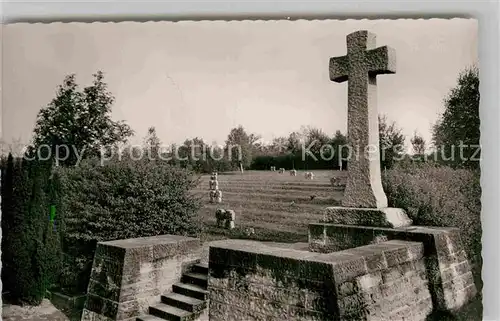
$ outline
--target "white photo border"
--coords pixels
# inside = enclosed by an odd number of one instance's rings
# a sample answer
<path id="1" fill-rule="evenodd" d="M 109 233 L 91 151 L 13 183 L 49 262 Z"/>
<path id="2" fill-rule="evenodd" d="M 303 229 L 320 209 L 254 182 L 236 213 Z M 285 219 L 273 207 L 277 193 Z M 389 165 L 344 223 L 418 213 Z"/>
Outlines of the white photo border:
<path id="1" fill-rule="evenodd" d="M 499 45 L 499 3 L 495 1 L 474 0 L 470 1 L 311 1 L 304 0 L 287 2 L 281 1 L 120 1 L 67 1 L 2 1 L 0 11 L 4 23 L 27 22 L 52 22 L 56 21 L 75 22 L 110 21 L 201 20 L 221 20 L 332 19 L 396 19 L 415 18 L 419 19 L 438 18 L 478 18 L 479 30 L 479 56 L 481 101 L 480 106 L 482 159 L 481 163 L 483 251 L 483 320 L 500 321 L 500 280 L 499 276 L 500 228 L 499 154 L 500 141 L 499 128 Z"/>

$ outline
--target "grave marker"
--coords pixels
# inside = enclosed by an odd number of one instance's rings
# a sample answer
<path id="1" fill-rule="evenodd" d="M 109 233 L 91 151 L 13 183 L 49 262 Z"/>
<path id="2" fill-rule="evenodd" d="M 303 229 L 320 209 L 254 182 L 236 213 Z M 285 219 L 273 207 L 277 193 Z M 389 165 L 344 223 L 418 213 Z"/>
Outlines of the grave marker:
<path id="1" fill-rule="evenodd" d="M 347 55 L 331 58 L 329 67 L 330 79 L 335 82 L 343 82 L 348 81 L 348 145 L 350 149 L 347 183 L 341 207 L 331 207 L 326 209 L 323 221 L 328 223 L 397 227 L 409 226 L 412 222 L 408 217 L 403 209 L 395 208 L 387 208 L 388 202 L 382 186 L 379 147 L 379 138 L 377 100 L 377 81 L 376 76 L 382 74 L 394 74 L 396 70 L 396 59 L 395 52 L 392 48 L 385 46 L 376 48 L 376 36 L 368 31 L 362 30 L 347 35 Z"/>
<path id="2" fill-rule="evenodd" d="M 380 74 L 394 74 L 396 70 L 396 59 L 395 52 L 392 48 L 385 46 L 376 48 L 376 36 L 368 31 L 358 31 L 347 35 L 347 55 L 330 59 L 330 79 L 338 83 L 348 81 L 348 144 L 351 149 L 351 154 L 349 160 L 348 178 L 344 198 L 342 205 L 348 207 L 379 208 L 387 207 L 387 199 L 382 187 L 379 153 L 378 113 L 377 106 L 377 85 L 376 76 Z M 366 149 L 370 149 L 369 155 L 365 155 Z"/>

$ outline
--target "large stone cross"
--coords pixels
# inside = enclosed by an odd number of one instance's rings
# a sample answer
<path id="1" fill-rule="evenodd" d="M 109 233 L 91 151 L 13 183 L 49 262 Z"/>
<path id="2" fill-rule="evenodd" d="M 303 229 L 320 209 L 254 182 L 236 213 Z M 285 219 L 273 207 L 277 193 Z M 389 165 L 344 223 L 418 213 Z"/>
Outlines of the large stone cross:
<path id="1" fill-rule="evenodd" d="M 348 144 L 350 148 L 350 157 L 348 161 L 348 178 L 342 205 L 346 207 L 371 208 L 382 208 L 387 207 L 387 198 L 383 190 L 381 179 L 379 141 L 376 81 L 376 76 L 380 74 L 388 74 L 395 73 L 396 68 L 395 50 L 386 46 L 376 48 L 376 36 L 368 31 L 358 31 L 347 35 L 347 55 L 330 58 L 330 80 L 337 82 L 348 81 Z"/>

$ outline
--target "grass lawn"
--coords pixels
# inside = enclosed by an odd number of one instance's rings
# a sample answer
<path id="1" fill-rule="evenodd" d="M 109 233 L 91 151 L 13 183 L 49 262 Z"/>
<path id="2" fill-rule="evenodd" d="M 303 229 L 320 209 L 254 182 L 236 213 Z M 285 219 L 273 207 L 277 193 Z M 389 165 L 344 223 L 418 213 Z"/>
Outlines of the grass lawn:
<path id="1" fill-rule="evenodd" d="M 343 187 L 333 188 L 329 180 L 333 175 L 344 178 L 347 172 L 331 171 L 321 170 L 323 171 L 314 171 L 314 180 L 307 180 L 304 176 L 304 171 L 298 171 L 297 176 L 291 176 L 288 172 L 282 173 L 267 171 L 247 171 L 242 174 L 238 172 L 219 174 L 218 179 L 219 188 L 222 192 L 222 204 L 209 204 L 209 185 L 210 175 L 202 176 L 200 184 L 194 193 L 202 199 L 203 207 L 200 212 L 201 218 L 206 225 L 207 231 L 211 234 L 219 235 L 227 232 L 221 231 L 215 227 L 215 209 L 222 208 L 235 210 L 237 231 L 230 233 L 235 234 L 247 227 L 253 227 L 258 235 L 262 234 L 265 240 L 270 240 L 272 234 L 276 233 L 276 241 L 282 241 L 283 234 L 296 235 L 288 237 L 292 240 L 307 238 L 307 227 L 309 223 L 316 222 L 323 216 L 324 207 L 339 205 L 343 195 Z"/>

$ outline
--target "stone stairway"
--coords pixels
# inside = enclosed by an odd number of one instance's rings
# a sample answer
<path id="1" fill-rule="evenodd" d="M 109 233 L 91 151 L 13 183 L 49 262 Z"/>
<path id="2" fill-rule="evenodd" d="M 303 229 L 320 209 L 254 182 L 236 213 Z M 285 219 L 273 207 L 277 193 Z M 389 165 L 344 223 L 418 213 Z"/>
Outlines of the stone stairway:
<path id="1" fill-rule="evenodd" d="M 173 285 L 172 292 L 161 295 L 161 302 L 149 307 L 149 314 L 143 316 L 137 317 L 136 321 L 192 321 L 197 320 L 207 307 L 208 293 L 207 287 L 208 285 L 208 264 L 204 263 L 198 263 L 193 265 L 189 272 L 183 274 L 180 282 Z"/>

